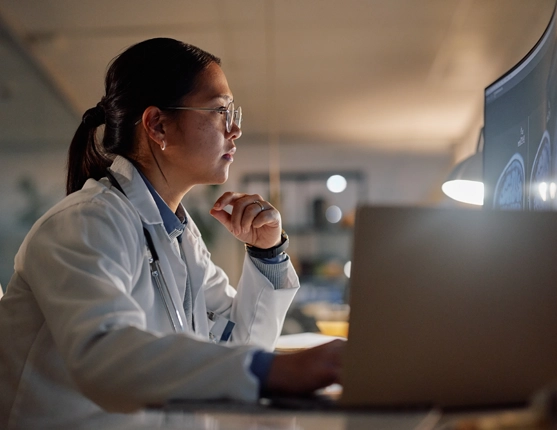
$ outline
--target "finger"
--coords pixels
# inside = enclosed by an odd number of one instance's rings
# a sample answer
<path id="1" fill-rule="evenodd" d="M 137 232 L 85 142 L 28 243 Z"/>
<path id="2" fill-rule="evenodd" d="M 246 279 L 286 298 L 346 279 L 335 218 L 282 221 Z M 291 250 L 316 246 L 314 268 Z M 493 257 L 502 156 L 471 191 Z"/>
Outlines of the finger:
<path id="1" fill-rule="evenodd" d="M 241 223 L 243 231 L 246 232 L 253 228 L 260 228 L 268 224 L 276 224 L 280 218 L 278 211 L 269 203 L 265 201 L 255 201 L 247 206 L 242 217 Z"/>
<path id="2" fill-rule="evenodd" d="M 251 229 L 260 229 L 264 228 L 275 229 L 277 230 L 276 236 L 277 235 L 276 239 L 279 240 L 280 238 L 280 233 L 282 230 L 281 224 L 282 224 L 280 215 L 278 211 L 274 210 L 268 210 L 261 212 L 255 217 L 252 223 Z"/>
<path id="3" fill-rule="evenodd" d="M 213 207 L 216 210 L 222 210 L 228 205 L 234 205 L 235 201 L 247 195 L 244 193 L 232 192 L 228 191 L 230 192 L 226 192 L 218 198 Z"/>
<path id="4" fill-rule="evenodd" d="M 256 194 L 246 195 L 235 200 L 233 204 L 232 215 L 232 226 L 237 234 L 248 232 L 251 228 L 252 221 L 261 211 L 261 206 L 254 202 L 264 200 L 260 195 Z M 244 218 L 246 222 L 243 222 Z"/>
<path id="5" fill-rule="evenodd" d="M 221 222 L 231 232 L 236 235 L 245 234 L 252 228 L 253 221 L 261 211 L 262 209 L 273 208 L 272 205 L 264 200 L 261 195 L 257 194 L 248 195 L 243 193 L 231 192 L 225 192 L 215 203 L 211 211 L 211 215 Z M 274 217 L 268 218 L 268 217 L 260 219 L 257 228 L 275 220 L 277 216 L 275 213 Z M 224 213 L 219 214 L 219 211 L 224 212 L 225 207 L 230 205 L 232 208 L 231 216 L 224 215 Z"/>
<path id="6" fill-rule="evenodd" d="M 216 219 L 225 227 L 226 227 L 228 231 L 232 232 L 232 228 L 231 215 L 227 212 L 223 210 L 218 210 L 214 208 L 210 210 L 210 214 Z"/>
<path id="7" fill-rule="evenodd" d="M 212 216 L 213 216 L 220 222 L 232 233 L 236 235 L 241 233 L 240 221 L 237 219 L 237 215 L 233 216 L 234 211 L 239 209 L 238 205 L 238 201 L 245 197 L 246 193 L 230 192 L 225 192 L 225 193 L 218 198 L 210 212 Z M 225 216 L 225 209 L 228 205 L 232 207 L 232 212 L 229 216 L 228 212 Z"/>

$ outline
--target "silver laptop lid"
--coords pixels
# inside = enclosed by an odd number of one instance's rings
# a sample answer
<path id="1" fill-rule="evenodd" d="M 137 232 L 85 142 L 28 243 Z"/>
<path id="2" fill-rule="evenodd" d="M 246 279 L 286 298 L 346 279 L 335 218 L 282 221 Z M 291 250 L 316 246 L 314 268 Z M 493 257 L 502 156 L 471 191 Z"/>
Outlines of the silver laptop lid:
<path id="1" fill-rule="evenodd" d="M 344 363 L 342 405 L 386 406 L 436 404 L 442 406 L 475 406 L 526 402 L 532 394 L 557 377 L 557 213 L 512 212 L 456 209 L 360 207 L 356 217 L 350 290 L 351 313 L 347 353 Z"/>

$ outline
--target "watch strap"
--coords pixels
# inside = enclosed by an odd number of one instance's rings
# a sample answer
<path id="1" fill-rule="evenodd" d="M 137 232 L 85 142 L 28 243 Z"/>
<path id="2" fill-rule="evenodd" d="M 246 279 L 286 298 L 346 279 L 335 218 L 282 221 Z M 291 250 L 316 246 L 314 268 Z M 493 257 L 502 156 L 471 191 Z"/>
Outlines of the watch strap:
<path id="1" fill-rule="evenodd" d="M 289 239 L 287 234 L 282 230 L 281 237 L 281 243 L 271 248 L 265 249 L 259 248 L 245 243 L 246 252 L 252 257 L 259 258 L 273 258 L 277 256 L 283 252 L 288 248 L 289 244 Z"/>

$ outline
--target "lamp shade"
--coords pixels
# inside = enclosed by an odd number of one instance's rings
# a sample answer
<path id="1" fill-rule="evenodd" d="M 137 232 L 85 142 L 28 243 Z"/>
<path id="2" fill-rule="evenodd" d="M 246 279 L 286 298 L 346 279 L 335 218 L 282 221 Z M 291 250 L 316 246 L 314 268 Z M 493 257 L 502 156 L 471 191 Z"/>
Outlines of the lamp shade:
<path id="1" fill-rule="evenodd" d="M 457 164 L 452 171 L 442 187 L 443 192 L 452 199 L 462 202 L 477 205 L 483 205 L 484 190 L 483 179 L 483 152 L 476 152 L 476 153 Z"/>

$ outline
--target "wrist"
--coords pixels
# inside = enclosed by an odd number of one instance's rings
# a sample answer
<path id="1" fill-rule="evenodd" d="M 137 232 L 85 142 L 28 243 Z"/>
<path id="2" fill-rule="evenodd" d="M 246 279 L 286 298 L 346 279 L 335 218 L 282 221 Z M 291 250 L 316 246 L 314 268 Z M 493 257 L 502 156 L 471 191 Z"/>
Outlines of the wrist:
<path id="1" fill-rule="evenodd" d="M 274 258 L 282 253 L 288 248 L 289 244 L 289 239 L 287 234 L 283 230 L 281 234 L 281 239 L 279 244 L 267 249 L 259 248 L 245 243 L 246 252 L 252 257 L 259 258 Z"/>

